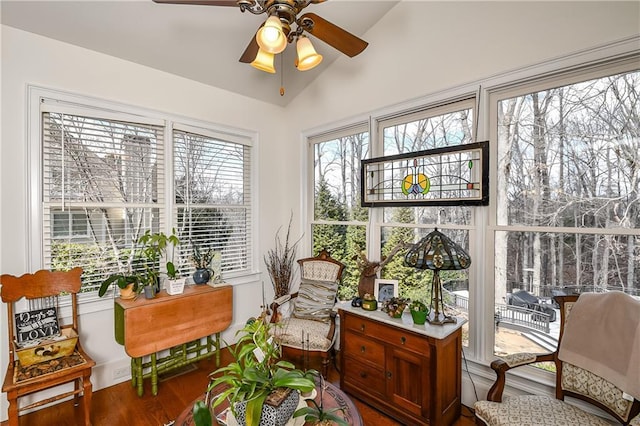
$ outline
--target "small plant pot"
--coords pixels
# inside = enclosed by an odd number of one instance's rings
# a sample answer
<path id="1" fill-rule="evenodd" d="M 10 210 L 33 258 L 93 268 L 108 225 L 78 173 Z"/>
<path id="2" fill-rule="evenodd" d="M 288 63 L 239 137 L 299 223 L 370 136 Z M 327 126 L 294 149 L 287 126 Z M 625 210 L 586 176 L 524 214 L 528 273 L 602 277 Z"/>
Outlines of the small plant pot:
<path id="1" fill-rule="evenodd" d="M 169 295 L 174 295 L 181 294 L 183 293 L 185 284 L 186 278 L 181 278 L 179 279 L 171 280 L 167 280 L 166 285 L 166 290 Z"/>
<path id="2" fill-rule="evenodd" d="M 148 285 L 144 287 L 144 290 L 145 298 L 149 299 L 153 299 L 156 295 L 156 290 L 155 286 L 151 285 Z"/>
<path id="3" fill-rule="evenodd" d="M 193 274 L 193 279 L 196 284 L 205 284 L 209 281 L 211 277 L 211 273 L 210 269 L 204 268 L 197 268 Z"/>
<path id="4" fill-rule="evenodd" d="M 428 316 L 428 311 L 421 311 L 411 310 L 411 314 L 414 324 L 422 325 L 425 324 L 427 316 Z"/>
<path id="5" fill-rule="evenodd" d="M 284 426 L 292 417 L 298 405 L 300 394 L 298 390 L 286 389 L 286 397 L 278 401 L 274 406 L 268 397 L 262 408 L 262 412 L 259 426 Z M 236 404 L 235 409 L 236 411 L 238 424 L 242 425 L 246 424 L 246 402 L 243 401 Z"/>
<path id="6" fill-rule="evenodd" d="M 123 299 L 133 299 L 136 295 L 133 289 L 134 284 L 132 283 L 123 288 L 120 288 L 120 298 Z"/>

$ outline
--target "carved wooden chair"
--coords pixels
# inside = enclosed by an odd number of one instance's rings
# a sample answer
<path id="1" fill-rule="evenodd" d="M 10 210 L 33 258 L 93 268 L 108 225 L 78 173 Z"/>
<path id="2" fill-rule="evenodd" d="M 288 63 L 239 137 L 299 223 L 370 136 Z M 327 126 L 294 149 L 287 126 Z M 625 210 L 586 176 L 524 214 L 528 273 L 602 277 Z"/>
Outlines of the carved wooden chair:
<path id="1" fill-rule="evenodd" d="M 335 319 L 337 314 L 333 309 L 335 304 L 338 287 L 345 265 L 331 257 L 327 251 L 323 250 L 318 256 L 298 260 L 301 272 L 301 280 L 298 292 L 278 299 L 271 306 L 273 313 L 271 321 L 277 323 L 274 332 L 279 341 L 283 350 L 283 357 L 305 367 L 311 357 L 319 357 L 322 361 L 322 372 L 326 377 L 329 364 L 333 356 L 336 333 Z M 290 301 L 294 305 L 290 317 L 282 318 L 279 310 L 283 304 Z"/>
<path id="2" fill-rule="evenodd" d="M 491 365 L 497 376 L 496 381 L 490 389 L 487 396 L 488 401 L 478 401 L 475 405 L 476 424 L 494 426 L 519 425 L 539 426 L 558 425 L 578 425 L 582 426 L 599 425 L 611 425 L 609 421 L 579 408 L 575 405 L 564 401 L 565 397 L 577 398 L 603 410 L 624 425 L 633 424 L 640 424 L 640 417 L 634 419 L 640 411 L 640 401 L 624 393 L 618 386 L 588 370 L 559 359 L 557 350 L 549 354 L 520 353 L 507 356 L 495 361 Z M 543 361 L 554 362 L 556 367 L 556 384 L 555 397 L 534 395 L 515 396 L 502 399 L 507 371 L 520 366 Z M 560 349 L 563 337 L 570 339 L 569 334 L 565 335 L 565 325 L 579 296 L 556 296 L 555 300 L 560 305 L 561 325 L 558 347 Z M 621 339 L 630 337 L 612 333 L 611 339 Z M 589 339 L 589 334 L 576 338 Z M 631 358 L 640 355 L 640 350 L 634 356 L 632 351 Z M 607 345 L 605 340 L 596 344 Z"/>
<path id="3" fill-rule="evenodd" d="M 14 313 L 56 307 L 61 318 L 57 304 L 58 296 L 69 293 L 71 297 L 71 317 L 68 323 L 63 323 L 59 317 L 60 329 L 73 328 L 74 334 L 78 334 L 78 308 L 76 298 L 81 286 L 82 268 L 75 268 L 67 272 L 53 272 L 42 270 L 32 274 L 26 274 L 19 277 L 5 274 L 0 276 L 0 290 L 2 301 L 7 304 L 8 318 L 7 325 L 9 342 L 9 363 L 1 391 L 7 393 L 9 426 L 19 426 L 19 412 L 72 396 L 74 397 L 74 405 L 78 405 L 82 394 L 84 421 L 84 425 L 90 425 L 90 413 L 92 390 L 90 378 L 94 362 L 83 350 L 78 339 L 72 354 L 29 365 L 22 365 L 15 352 L 14 343 L 18 332 L 14 318 Z M 43 400 L 39 400 L 19 408 L 18 398 L 70 382 L 74 382 L 74 390 L 64 392 L 65 388 L 61 388 L 61 393 Z M 18 310 L 14 305 L 23 298 L 27 299 L 28 308 Z M 53 345 L 49 352 L 55 353 L 59 348 Z"/>

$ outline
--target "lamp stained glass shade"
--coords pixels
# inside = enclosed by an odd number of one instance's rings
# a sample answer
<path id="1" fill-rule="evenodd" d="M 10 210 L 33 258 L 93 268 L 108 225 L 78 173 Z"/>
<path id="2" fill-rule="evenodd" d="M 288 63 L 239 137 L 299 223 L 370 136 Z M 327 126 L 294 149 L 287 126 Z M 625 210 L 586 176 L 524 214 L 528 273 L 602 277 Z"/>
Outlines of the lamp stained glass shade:
<path id="1" fill-rule="evenodd" d="M 459 270 L 466 269 L 471 265 L 471 260 L 468 254 L 457 244 L 436 229 L 430 233 L 413 246 L 408 252 L 405 257 L 405 261 L 406 265 L 419 269 L 442 270 Z"/>

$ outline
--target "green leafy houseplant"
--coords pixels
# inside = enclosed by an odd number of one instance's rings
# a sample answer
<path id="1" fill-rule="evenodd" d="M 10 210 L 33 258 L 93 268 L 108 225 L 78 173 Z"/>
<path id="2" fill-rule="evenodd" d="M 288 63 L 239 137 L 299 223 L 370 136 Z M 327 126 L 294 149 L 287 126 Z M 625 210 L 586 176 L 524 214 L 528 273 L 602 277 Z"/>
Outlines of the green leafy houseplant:
<path id="1" fill-rule="evenodd" d="M 409 305 L 410 310 L 413 311 L 424 312 L 428 312 L 428 308 L 427 308 L 426 304 L 421 301 L 417 300 L 413 300 Z"/>
<path id="2" fill-rule="evenodd" d="M 337 414 L 338 410 L 344 413 L 344 408 L 340 407 L 331 409 L 324 409 L 323 402 L 324 379 L 320 374 L 320 399 L 320 405 L 313 399 L 309 399 L 313 405 L 301 408 L 294 413 L 294 417 L 304 416 L 305 422 L 318 426 L 329 426 L 333 425 L 344 426 L 348 426 L 348 422 L 345 421 L 343 417 Z"/>
<path id="3" fill-rule="evenodd" d="M 142 281 L 139 275 L 123 273 L 119 273 L 117 274 L 113 274 L 108 277 L 102 282 L 98 292 L 99 297 L 104 296 L 110 285 L 115 283 L 120 289 L 125 289 L 129 284 L 133 284 L 133 291 L 137 292 L 140 286 L 141 281 Z"/>
<path id="4" fill-rule="evenodd" d="M 167 251 L 170 245 L 175 249 L 180 243 L 179 238 L 175 235 L 175 228 L 170 236 L 163 233 L 151 233 L 148 229 L 137 241 L 137 247 L 132 254 L 128 263 L 127 271 L 112 274 L 105 279 L 101 284 L 98 294 L 101 298 L 113 283 L 122 289 L 126 288 L 129 284 L 133 283 L 133 290 L 137 292 L 141 291 L 144 285 L 154 285 L 159 278 L 160 273 L 156 268 L 156 263 L 162 254 L 167 255 Z M 173 261 L 173 249 L 171 259 L 166 262 L 167 276 L 174 279 L 177 277 L 177 271 Z M 144 271 L 138 272 L 132 265 L 141 260 L 144 266 Z"/>
<path id="5" fill-rule="evenodd" d="M 215 379 L 209 384 L 208 392 L 220 384 L 226 385 L 226 389 L 213 400 L 213 408 L 228 399 L 233 414 L 237 419 L 236 404 L 242 402 L 246 402 L 246 426 L 257 426 L 261 418 L 263 405 L 268 396 L 274 391 L 281 388 L 288 388 L 304 392 L 309 392 L 316 387 L 313 378 L 313 372 L 304 372 L 294 368 L 294 364 L 281 360 L 281 349 L 269 332 L 271 326 L 259 320 L 247 323 L 244 328 L 238 331 L 235 348 L 229 350 L 235 360 L 226 366 L 217 369 L 213 374 Z M 198 415 L 198 411 L 203 408 L 194 407 L 194 417 Z"/>
<path id="6" fill-rule="evenodd" d="M 147 260 L 146 264 L 147 274 L 154 279 L 158 278 L 159 273 L 152 267 L 162 254 L 166 259 L 166 268 L 167 276 L 171 279 L 177 279 L 177 270 L 173 262 L 174 256 L 174 252 L 180 243 L 179 239 L 175 232 L 175 229 L 172 229 L 172 234 L 168 236 L 162 232 L 158 233 L 152 233 L 148 230 L 138 239 L 138 243 L 141 244 L 141 253 Z M 169 257 L 168 249 L 171 249 Z"/>

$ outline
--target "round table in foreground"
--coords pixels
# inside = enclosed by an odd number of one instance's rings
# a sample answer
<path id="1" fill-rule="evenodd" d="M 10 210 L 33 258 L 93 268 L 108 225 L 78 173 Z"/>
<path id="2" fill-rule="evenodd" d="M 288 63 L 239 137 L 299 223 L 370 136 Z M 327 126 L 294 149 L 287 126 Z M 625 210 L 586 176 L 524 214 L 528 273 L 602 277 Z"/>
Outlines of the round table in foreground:
<path id="1" fill-rule="evenodd" d="M 319 405 L 322 400 L 324 410 L 329 410 L 340 407 L 344 408 L 343 412 L 338 411 L 344 418 L 351 426 L 364 426 L 359 412 L 350 398 L 346 394 L 333 384 L 327 382 L 323 382 L 323 389 L 321 392 L 319 384 L 316 387 L 317 394 L 315 400 Z M 204 394 L 191 403 L 178 417 L 175 422 L 175 426 L 195 426 L 192 414 L 193 405 L 198 401 L 204 399 Z M 228 407 L 226 402 L 215 408 L 216 415 Z M 215 395 L 219 393 L 215 390 L 210 394 Z"/>

